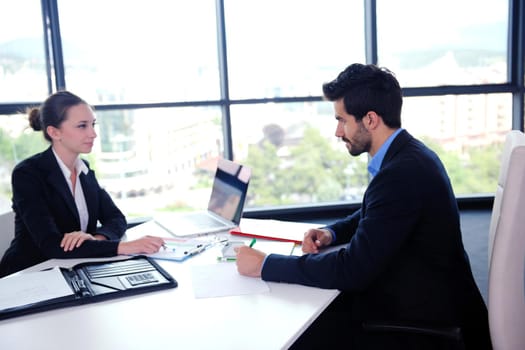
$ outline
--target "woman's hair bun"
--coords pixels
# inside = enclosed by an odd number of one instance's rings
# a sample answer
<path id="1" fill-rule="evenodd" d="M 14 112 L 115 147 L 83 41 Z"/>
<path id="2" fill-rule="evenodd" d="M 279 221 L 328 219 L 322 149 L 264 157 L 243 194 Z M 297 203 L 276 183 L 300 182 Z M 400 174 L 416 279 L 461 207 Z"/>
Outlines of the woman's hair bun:
<path id="1" fill-rule="evenodd" d="M 32 108 L 28 110 L 28 115 L 29 123 L 32 129 L 36 131 L 38 131 L 42 130 L 42 127 L 39 108 L 35 107 Z"/>

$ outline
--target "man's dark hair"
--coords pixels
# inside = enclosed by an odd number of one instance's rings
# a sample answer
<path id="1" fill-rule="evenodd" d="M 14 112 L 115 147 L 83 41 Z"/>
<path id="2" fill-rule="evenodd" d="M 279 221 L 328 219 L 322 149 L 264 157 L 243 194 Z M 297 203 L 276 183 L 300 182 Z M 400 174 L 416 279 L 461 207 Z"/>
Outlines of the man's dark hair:
<path id="1" fill-rule="evenodd" d="M 388 127 L 395 128 L 401 127 L 402 91 L 398 82 L 393 73 L 387 69 L 378 67 L 374 65 L 365 65 L 356 63 L 349 66 L 339 74 L 337 78 L 330 82 L 323 84 L 323 91 L 325 98 L 332 102 L 343 98 L 345 109 L 348 114 L 352 115 L 359 121 L 370 111 L 377 113 Z"/>

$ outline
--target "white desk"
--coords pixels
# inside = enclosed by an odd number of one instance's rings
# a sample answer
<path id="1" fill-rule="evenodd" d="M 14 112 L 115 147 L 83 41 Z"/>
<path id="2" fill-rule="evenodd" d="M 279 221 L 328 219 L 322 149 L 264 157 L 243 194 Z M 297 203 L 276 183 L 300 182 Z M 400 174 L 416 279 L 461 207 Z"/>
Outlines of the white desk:
<path id="1" fill-rule="evenodd" d="M 338 294 L 338 290 L 326 290 L 290 284 L 269 283 L 270 292 L 257 294 L 198 299 L 194 297 L 190 264 L 216 263 L 217 252 L 211 249 L 182 263 L 157 260 L 178 282 L 178 288 L 102 302 L 49 311 L 0 321 L 0 349 L 30 349 L 94 349 L 98 350 L 109 349 L 250 349 L 287 349 Z M 56 265 L 69 266 L 88 259 L 62 260 L 54 259 L 27 269 L 33 271 Z"/>

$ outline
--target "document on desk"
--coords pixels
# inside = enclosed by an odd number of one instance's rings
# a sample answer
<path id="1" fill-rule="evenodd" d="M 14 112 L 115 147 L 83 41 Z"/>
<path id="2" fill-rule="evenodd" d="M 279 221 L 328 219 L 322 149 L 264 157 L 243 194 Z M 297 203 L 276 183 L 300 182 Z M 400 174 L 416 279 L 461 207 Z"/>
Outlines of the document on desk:
<path id="1" fill-rule="evenodd" d="M 269 288 L 268 284 L 259 278 L 246 277 L 239 274 L 235 262 L 230 261 L 228 262 L 220 262 L 216 264 L 196 266 L 192 266 L 192 275 L 195 298 L 204 298 L 237 295 L 261 293 L 268 292 Z M 258 239 L 253 248 L 260 250 L 267 254 L 275 253 L 276 254 L 290 255 L 294 253 L 295 244 L 291 242 L 286 242 Z"/>
<path id="2" fill-rule="evenodd" d="M 180 262 L 203 252 L 208 248 L 212 246 L 214 242 L 210 240 L 206 240 L 197 238 L 193 239 L 175 238 L 164 238 L 164 247 L 160 249 L 157 253 L 145 254 L 147 256 L 155 259 L 179 261 Z"/>
<path id="3" fill-rule="evenodd" d="M 49 270 L 25 273 L 14 275 L 0 279 L 0 310 L 22 306 L 57 298 L 73 295 L 73 291 L 65 279 L 59 267 L 56 267 Z"/>
<path id="4" fill-rule="evenodd" d="M 123 260 L 93 261 L 80 262 L 69 269 L 57 267 L 46 270 L 16 274 L 0 279 L 0 320 L 48 310 L 97 302 L 170 288 L 174 288 L 178 285 L 176 280 L 151 259 L 144 256 L 137 256 Z"/>
<path id="5" fill-rule="evenodd" d="M 260 278 L 255 278 L 243 276 L 239 274 L 235 263 L 219 263 L 207 265 L 195 265 L 191 267 L 192 271 L 192 279 L 195 298 L 207 298 L 240 295 L 262 293 L 270 291 L 268 284 Z"/>
<path id="6" fill-rule="evenodd" d="M 301 244 L 304 237 L 304 233 L 311 228 L 321 227 L 321 224 L 293 222 L 269 219 L 242 219 L 239 230 L 231 230 L 229 234 L 239 236 L 259 238 L 272 240 L 292 242 L 299 244 Z"/>

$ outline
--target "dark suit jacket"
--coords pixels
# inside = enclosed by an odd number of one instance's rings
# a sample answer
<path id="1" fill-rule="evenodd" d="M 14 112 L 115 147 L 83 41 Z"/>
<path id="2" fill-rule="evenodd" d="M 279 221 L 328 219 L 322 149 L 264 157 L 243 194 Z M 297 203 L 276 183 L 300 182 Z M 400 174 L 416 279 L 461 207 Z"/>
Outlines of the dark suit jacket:
<path id="1" fill-rule="evenodd" d="M 461 325 L 470 336 L 469 326 L 481 328 L 487 335 L 486 307 L 474 280 L 462 242 L 458 206 L 447 173 L 436 154 L 403 130 L 395 139 L 386 153 L 380 170 L 370 183 L 364 195 L 361 208 L 350 216 L 329 226 L 336 234 L 335 245 L 347 243 L 344 248 L 334 252 L 304 255 L 300 257 L 275 255 L 267 256 L 261 275 L 264 280 L 285 282 L 341 290 L 347 295 L 350 318 L 354 321 L 392 321 L 450 325 Z"/>
<path id="2" fill-rule="evenodd" d="M 105 235 L 108 241 L 91 240 L 86 241 L 79 247 L 69 252 L 64 252 L 60 245 L 63 235 L 70 232 L 80 230 L 80 220 L 74 199 L 62 172 L 50 147 L 45 151 L 35 155 L 23 161 L 16 166 L 12 173 L 13 202 L 12 206 L 15 213 L 15 237 L 0 263 L 0 277 L 36 264 L 51 258 L 69 258 L 102 257 L 117 255 L 117 247 L 120 239 L 125 232 L 127 225 L 125 218 L 121 211 L 117 208 L 107 192 L 100 187 L 92 170 L 85 174 L 81 173 L 79 177 L 86 201 L 89 217 L 87 229 L 88 233 Z M 98 228 L 97 221 L 102 225 Z"/>

